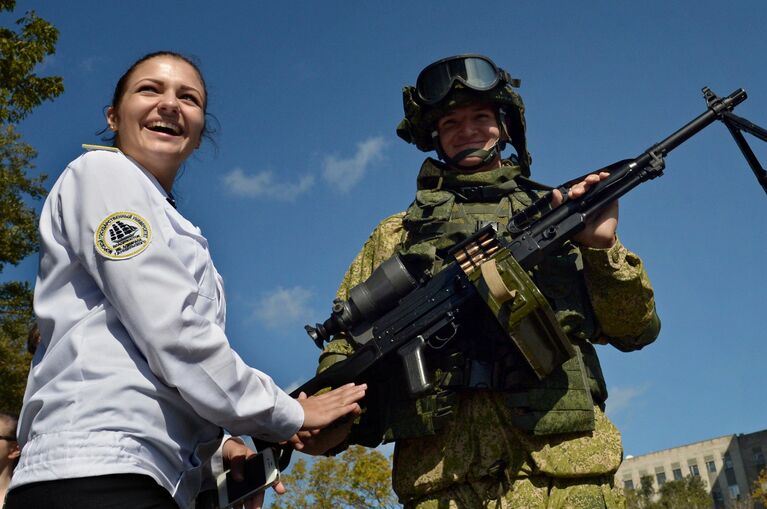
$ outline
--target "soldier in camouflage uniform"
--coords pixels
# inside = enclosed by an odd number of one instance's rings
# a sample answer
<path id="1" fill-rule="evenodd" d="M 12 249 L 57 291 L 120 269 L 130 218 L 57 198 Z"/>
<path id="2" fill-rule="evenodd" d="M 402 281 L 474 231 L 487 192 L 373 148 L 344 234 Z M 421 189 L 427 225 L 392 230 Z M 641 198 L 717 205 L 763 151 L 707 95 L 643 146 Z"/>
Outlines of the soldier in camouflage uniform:
<path id="1" fill-rule="evenodd" d="M 334 452 L 353 442 L 373 446 L 380 442 L 395 442 L 393 488 L 406 508 L 612 508 L 625 506 L 621 490 L 614 487 L 613 477 L 622 459 L 621 435 L 604 413 L 607 392 L 594 344 L 610 344 L 623 351 L 637 350 L 653 341 L 660 330 L 652 290 L 640 259 L 616 238 L 617 206 L 614 202 L 580 234 L 534 268 L 530 274 L 555 311 L 556 318 L 578 354 L 540 381 L 507 341 L 495 341 L 479 321 L 463 325 L 443 353 L 427 352 L 435 390 L 417 399 L 408 394 L 401 371 L 389 366 L 368 391 L 369 408 Z M 443 266 L 446 249 L 488 223 L 495 223 L 504 236 L 510 215 L 529 205 L 542 193 L 542 186 L 528 180 L 531 159 L 526 146 L 523 102 L 513 88 L 520 84 L 487 58 L 478 55 L 461 55 L 436 62 L 422 71 L 415 87 L 404 88 L 405 117 L 397 129 L 398 135 L 424 151 L 436 150 L 441 161 L 427 158 L 418 174 L 416 199 L 407 211 L 382 220 L 348 269 L 337 296 L 346 300 L 349 290 L 366 279 L 378 265 L 395 253 L 428 259 L 434 273 Z M 320 358 L 320 371 L 348 356 L 355 347 L 341 334 L 328 344 Z M 570 189 L 570 197 L 578 197 L 606 175 L 592 175 Z M 500 155 L 507 142 L 514 146 L 516 155 L 504 160 Z M 556 192 L 552 207 L 562 201 Z"/>

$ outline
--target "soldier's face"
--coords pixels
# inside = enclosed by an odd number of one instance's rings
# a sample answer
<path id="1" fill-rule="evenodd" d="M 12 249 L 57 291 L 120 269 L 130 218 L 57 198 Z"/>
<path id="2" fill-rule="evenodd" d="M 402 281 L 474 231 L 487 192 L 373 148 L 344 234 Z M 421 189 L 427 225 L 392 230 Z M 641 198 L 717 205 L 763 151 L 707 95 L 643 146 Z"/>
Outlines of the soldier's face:
<path id="1" fill-rule="evenodd" d="M 439 119 L 436 127 L 442 147 L 447 156 L 452 158 L 465 150 L 474 149 L 490 150 L 500 138 L 500 130 L 496 116 L 496 110 L 490 103 L 479 103 L 456 108 Z M 470 166 L 480 163 L 481 159 L 477 157 L 469 157 L 461 161 L 462 165 Z M 488 164 L 496 166 L 499 162 L 497 158 Z"/>

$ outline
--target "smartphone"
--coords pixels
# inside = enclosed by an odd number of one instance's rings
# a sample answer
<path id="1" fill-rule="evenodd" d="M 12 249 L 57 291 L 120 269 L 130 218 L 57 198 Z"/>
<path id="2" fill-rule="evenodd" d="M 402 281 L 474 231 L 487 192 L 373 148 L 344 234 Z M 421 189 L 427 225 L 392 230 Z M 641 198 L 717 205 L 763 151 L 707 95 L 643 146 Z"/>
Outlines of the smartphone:
<path id="1" fill-rule="evenodd" d="M 244 464 L 244 480 L 239 482 L 234 480 L 229 469 L 217 477 L 217 486 L 220 509 L 227 509 L 249 497 L 262 491 L 278 483 L 280 479 L 280 472 L 277 466 L 273 448 L 267 448 L 246 460 Z"/>

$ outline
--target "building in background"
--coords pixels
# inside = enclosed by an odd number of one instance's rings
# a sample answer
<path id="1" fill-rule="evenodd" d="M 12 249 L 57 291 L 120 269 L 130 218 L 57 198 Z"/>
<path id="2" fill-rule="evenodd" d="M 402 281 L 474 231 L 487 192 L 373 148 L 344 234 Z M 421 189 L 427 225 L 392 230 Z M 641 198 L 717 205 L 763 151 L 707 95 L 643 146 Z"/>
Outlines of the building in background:
<path id="1" fill-rule="evenodd" d="M 641 477 L 652 477 L 656 494 L 665 482 L 679 480 L 688 475 L 699 476 L 713 499 L 715 509 L 723 509 L 733 506 L 734 502 L 748 500 L 752 485 L 766 465 L 765 458 L 767 451 L 767 429 L 753 433 L 724 436 L 640 456 L 628 457 L 624 460 L 616 475 L 616 482 L 625 489 L 638 489 L 641 485 Z M 756 508 L 763 507 L 757 503 Z"/>

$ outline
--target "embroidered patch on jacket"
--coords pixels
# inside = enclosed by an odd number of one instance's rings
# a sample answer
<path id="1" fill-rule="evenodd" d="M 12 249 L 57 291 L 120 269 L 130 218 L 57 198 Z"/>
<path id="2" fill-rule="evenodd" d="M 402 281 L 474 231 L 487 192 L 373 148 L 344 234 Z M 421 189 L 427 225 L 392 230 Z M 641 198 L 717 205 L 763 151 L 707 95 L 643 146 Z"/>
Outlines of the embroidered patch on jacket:
<path id="1" fill-rule="evenodd" d="M 94 236 L 95 246 L 98 252 L 105 257 L 114 260 L 126 259 L 137 255 L 144 251 L 151 241 L 151 228 L 148 222 L 138 214 L 131 212 L 118 212 L 108 216 L 99 224 Z"/>

